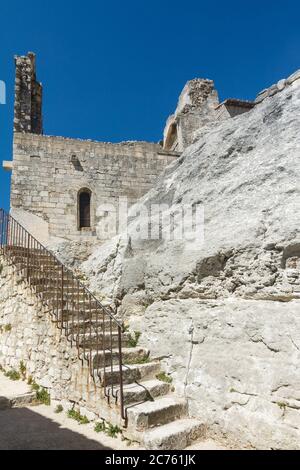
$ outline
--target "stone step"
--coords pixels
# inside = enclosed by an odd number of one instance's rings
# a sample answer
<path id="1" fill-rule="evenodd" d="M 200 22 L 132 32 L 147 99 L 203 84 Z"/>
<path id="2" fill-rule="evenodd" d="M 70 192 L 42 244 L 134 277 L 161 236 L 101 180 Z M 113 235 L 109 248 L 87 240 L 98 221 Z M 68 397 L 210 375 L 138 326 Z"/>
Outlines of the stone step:
<path id="1" fill-rule="evenodd" d="M 40 294 L 46 299 L 56 299 L 58 296 L 61 300 L 61 294 L 65 302 L 69 301 L 74 303 L 77 305 L 83 305 L 87 308 L 89 308 L 89 300 L 88 295 L 85 291 L 73 289 L 72 291 L 65 288 L 62 293 L 60 286 L 58 286 L 57 289 L 40 289 L 36 292 Z M 95 308 L 97 305 L 96 301 L 91 301 L 91 308 Z"/>
<path id="2" fill-rule="evenodd" d="M 27 255 L 28 254 L 23 255 L 19 254 L 15 255 L 10 255 L 10 257 L 13 261 L 14 263 L 19 264 L 25 268 L 28 266 L 33 268 L 39 268 L 42 266 L 45 268 L 53 269 L 54 268 L 57 270 L 61 269 L 61 265 L 58 261 L 46 256 L 45 257 L 29 256 L 29 259 Z"/>
<path id="3" fill-rule="evenodd" d="M 73 322 L 70 316 L 64 319 L 64 324 L 69 319 L 68 331 L 71 333 L 88 333 L 102 330 L 104 323 L 104 328 L 106 332 L 110 332 L 110 329 L 116 330 L 116 325 L 113 320 L 111 320 L 108 318 L 103 321 L 101 316 L 100 320 L 94 319 L 89 317 L 89 312 L 87 312 L 85 319 L 78 320 L 75 314 L 73 317 Z"/>
<path id="4" fill-rule="evenodd" d="M 130 348 L 122 348 L 122 360 L 125 365 L 128 363 L 133 364 L 149 357 L 149 350 L 144 348 L 138 347 L 134 347 Z M 116 348 L 111 351 L 109 349 L 105 354 L 105 362 L 108 367 L 111 363 L 111 359 L 114 365 L 118 364 L 119 358 L 119 350 L 120 349 Z M 92 352 L 92 360 L 93 368 L 98 368 L 104 366 L 104 354 L 102 350 L 98 352 Z"/>
<path id="5" fill-rule="evenodd" d="M 83 312 L 87 314 L 90 310 L 96 312 L 99 314 L 103 312 L 103 307 L 96 301 L 92 301 L 91 303 L 87 300 L 80 300 L 84 297 L 80 297 L 79 295 L 79 301 L 76 295 L 72 300 L 71 298 L 67 299 L 65 295 L 61 299 L 61 293 L 59 292 L 53 293 L 55 292 L 44 292 L 39 294 L 43 299 L 43 300 L 52 305 L 55 304 L 55 308 L 60 308 L 62 304 L 64 307 L 68 307 L 69 311 L 79 311 Z"/>
<path id="6" fill-rule="evenodd" d="M 190 418 L 182 419 L 163 425 L 145 432 L 144 437 L 144 444 L 147 450 L 182 450 L 197 440 L 205 437 L 205 425 L 198 420 Z"/>
<path id="7" fill-rule="evenodd" d="M 97 324 L 102 325 L 103 321 L 103 315 L 99 309 L 90 311 L 80 310 L 73 310 L 75 311 L 70 310 L 64 311 L 63 316 L 61 316 L 61 311 L 59 308 L 58 319 L 60 322 L 62 317 L 64 324 L 72 325 L 72 323 L 76 324 L 83 324 L 84 322 L 88 323 L 91 322 Z M 109 331 L 110 327 L 110 316 L 106 313 L 104 317 L 105 330 Z M 75 333 L 81 329 L 83 333 L 83 328 L 77 328 L 77 326 L 74 326 Z M 115 328 L 117 328 L 117 324 L 112 317 L 112 325 L 115 325 Z"/>
<path id="8" fill-rule="evenodd" d="M 53 258 L 51 254 L 44 253 L 40 253 L 29 250 L 29 259 L 36 260 L 39 262 L 41 261 L 54 264 L 56 262 L 60 262 L 54 258 Z M 28 250 L 27 248 L 23 248 L 23 250 L 15 251 L 10 251 L 10 257 L 22 261 L 24 261 L 28 259 Z"/>
<path id="9" fill-rule="evenodd" d="M 122 369 L 123 373 L 123 383 L 126 384 L 131 384 L 131 383 L 148 379 L 153 379 L 160 371 L 160 363 L 155 361 L 143 364 L 131 365 L 123 365 Z M 106 368 L 106 387 L 113 384 L 119 385 L 119 366 L 114 366 L 112 372 L 110 368 Z M 101 369 L 100 372 L 101 375 Z"/>
<path id="10" fill-rule="evenodd" d="M 183 398 L 179 398 L 173 395 L 169 395 L 150 402 L 146 402 L 127 408 L 128 426 L 134 431 L 143 432 L 150 428 L 163 425 L 187 416 L 187 401 Z"/>
<path id="11" fill-rule="evenodd" d="M 6 249 L 13 253 L 19 254 L 24 252 L 24 250 L 28 250 L 27 246 L 18 246 L 15 245 L 11 246 L 7 246 Z M 30 248 L 29 252 L 36 255 L 43 254 L 46 252 L 42 249 L 38 249 Z"/>
<path id="12" fill-rule="evenodd" d="M 22 260 L 14 258 L 12 259 L 14 263 L 19 270 L 24 271 L 26 270 L 26 274 L 27 272 L 27 266 L 28 268 L 28 275 L 31 276 L 29 275 L 35 276 L 38 272 L 40 276 L 43 273 L 48 276 L 49 274 L 60 277 L 61 273 L 61 268 L 59 265 L 55 265 L 48 263 L 37 263 L 33 262 L 33 260 L 30 261 L 29 265 L 28 265 L 26 260 Z"/>
<path id="13" fill-rule="evenodd" d="M 98 348 L 99 353 L 103 348 L 108 348 L 112 347 L 113 349 L 118 347 L 118 343 L 119 339 L 118 332 L 115 330 L 112 335 L 108 332 L 104 332 L 104 336 L 100 330 L 97 334 L 92 333 L 92 335 L 88 334 L 89 333 L 83 334 L 77 334 L 69 335 L 69 339 L 73 339 L 80 348 L 85 349 L 94 349 Z M 122 347 L 130 346 L 130 333 L 123 333 L 121 336 Z"/>
<path id="14" fill-rule="evenodd" d="M 30 280 L 31 285 L 41 287 L 52 288 L 56 286 L 57 284 L 57 279 L 55 278 L 44 276 L 43 273 L 40 273 L 39 277 L 35 278 L 31 278 L 31 282 Z M 65 278 L 64 281 L 64 285 L 67 286 L 73 286 L 75 282 L 71 279 Z"/>
<path id="15" fill-rule="evenodd" d="M 123 390 L 124 402 L 125 405 L 147 401 L 153 401 L 153 399 L 169 394 L 171 390 L 171 385 L 167 383 L 155 379 L 143 381 L 137 384 L 136 383 L 125 385 Z"/>
<path id="16" fill-rule="evenodd" d="M 50 294 L 56 295 L 57 291 L 60 293 L 62 289 L 62 282 L 60 278 L 59 280 L 55 281 L 50 285 L 44 285 L 42 284 L 38 285 L 34 284 L 37 293 L 42 292 L 46 292 Z M 78 287 L 73 285 L 74 284 L 65 284 L 64 282 L 63 288 L 63 292 L 64 296 L 75 297 L 75 294 L 79 293 L 79 296 L 85 296 L 88 300 L 88 295 L 86 291 L 80 286 L 79 290 Z"/>
<path id="17" fill-rule="evenodd" d="M 28 392 L 23 394 L 12 396 L 14 397 L 4 397 L 0 396 L 0 410 L 11 409 L 9 408 L 18 407 L 23 407 L 29 405 L 35 404 L 37 402 L 36 397 L 36 393 L 34 392 Z"/>

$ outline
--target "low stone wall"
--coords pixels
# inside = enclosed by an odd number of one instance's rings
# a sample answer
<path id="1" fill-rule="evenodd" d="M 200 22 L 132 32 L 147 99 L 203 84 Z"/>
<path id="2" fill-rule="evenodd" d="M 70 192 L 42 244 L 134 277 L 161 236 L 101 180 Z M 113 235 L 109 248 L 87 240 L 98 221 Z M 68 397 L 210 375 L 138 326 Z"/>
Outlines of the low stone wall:
<path id="1" fill-rule="evenodd" d="M 116 424 L 121 424 L 118 409 L 107 407 L 106 400 L 102 400 L 101 389 L 95 385 L 89 371 L 86 361 L 78 359 L 76 345 L 72 346 L 67 340 L 64 332 L 59 329 L 53 321 L 49 311 L 40 303 L 27 285 L 16 275 L 11 267 L 0 256 L 0 365 L 6 370 L 20 370 L 21 360 L 26 367 L 26 378 L 30 377 L 38 384 L 48 390 L 52 401 L 61 403 L 66 411 L 74 407 L 91 420 L 99 417 Z"/>
<path id="2" fill-rule="evenodd" d="M 265 89 L 259 93 L 255 101 L 256 105 L 262 102 L 267 98 L 273 96 L 279 92 L 283 91 L 286 87 L 290 86 L 296 81 L 300 79 L 300 70 L 298 70 L 286 79 L 281 79 L 278 83 L 273 85 L 267 89 Z"/>

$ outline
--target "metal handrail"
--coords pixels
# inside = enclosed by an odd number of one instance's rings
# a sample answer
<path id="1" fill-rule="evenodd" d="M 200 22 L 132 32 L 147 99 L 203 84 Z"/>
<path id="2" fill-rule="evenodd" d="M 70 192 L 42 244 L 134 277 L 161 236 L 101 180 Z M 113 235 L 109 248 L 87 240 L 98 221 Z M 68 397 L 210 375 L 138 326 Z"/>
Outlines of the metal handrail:
<path id="1" fill-rule="evenodd" d="M 94 380 L 98 377 L 106 397 L 109 402 L 113 399 L 120 404 L 122 418 L 126 420 L 124 405 L 123 382 L 122 337 L 124 330 L 122 323 L 116 319 L 112 312 L 97 299 L 93 293 L 50 251 L 44 246 L 32 235 L 13 217 L 4 210 L 0 208 L 0 244 L 1 252 L 15 264 L 21 266 L 20 271 L 26 273 L 26 279 L 30 286 L 41 299 L 51 310 L 56 319 L 57 326 L 64 330 L 69 341 L 76 343 L 79 359 L 83 350 L 83 359 L 88 361 L 90 372 Z M 113 351 L 116 347 L 118 354 L 118 360 L 119 380 L 117 386 L 112 376 L 111 383 L 108 379 L 109 372 L 113 375 L 114 358 Z M 114 344 L 113 326 L 117 329 L 117 345 Z M 81 318 L 83 322 L 83 336 L 80 337 Z M 93 322 L 95 324 L 94 332 L 92 326 Z M 100 358 L 102 353 L 102 365 Z M 108 321 L 109 326 L 105 328 Z M 94 359 L 92 352 L 95 352 Z M 74 325 L 76 333 L 74 335 Z"/>

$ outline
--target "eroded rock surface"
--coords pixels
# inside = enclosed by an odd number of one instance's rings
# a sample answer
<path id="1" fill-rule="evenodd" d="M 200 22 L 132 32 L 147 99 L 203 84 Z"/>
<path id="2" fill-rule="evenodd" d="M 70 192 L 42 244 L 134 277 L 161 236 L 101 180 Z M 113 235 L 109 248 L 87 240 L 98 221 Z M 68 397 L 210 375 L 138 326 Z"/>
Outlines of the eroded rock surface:
<path id="1" fill-rule="evenodd" d="M 136 240 L 132 234 L 147 227 L 148 220 L 143 212 L 132 219 L 129 229 L 129 239 L 119 236 L 98 249 L 82 266 L 92 289 L 117 303 L 119 309 L 132 328 L 143 332 L 141 340 L 156 356 L 165 356 L 166 371 L 171 373 L 177 390 L 188 397 L 191 415 L 205 418 L 212 432 L 244 445 L 260 448 L 299 448 L 300 414 L 300 385 L 299 381 L 300 355 L 299 317 L 300 309 L 300 238 L 299 234 L 300 204 L 299 164 L 300 142 L 300 80 L 296 80 L 275 94 L 271 93 L 251 111 L 233 119 L 208 125 L 196 133 L 193 144 L 183 153 L 182 157 L 168 167 L 155 187 L 133 209 L 132 214 L 142 208 L 141 204 L 169 204 L 162 216 L 182 209 L 183 205 L 203 204 L 205 215 L 204 245 L 181 240 Z"/>

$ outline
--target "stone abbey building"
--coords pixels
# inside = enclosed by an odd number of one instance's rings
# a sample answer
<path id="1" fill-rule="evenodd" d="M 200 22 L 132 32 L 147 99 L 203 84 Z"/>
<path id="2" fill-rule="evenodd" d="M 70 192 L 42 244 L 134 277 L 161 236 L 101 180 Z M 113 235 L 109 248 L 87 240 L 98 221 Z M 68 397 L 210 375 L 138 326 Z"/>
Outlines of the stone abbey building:
<path id="1" fill-rule="evenodd" d="M 97 213 L 97 208 L 106 204 L 115 204 L 119 197 L 126 196 L 129 205 L 135 202 L 153 186 L 157 178 L 168 164 L 177 159 L 183 150 L 192 143 L 194 132 L 201 127 L 212 121 L 225 119 L 247 111 L 253 107 L 254 103 L 236 100 L 228 100 L 220 104 L 213 80 L 195 79 L 188 82 L 181 93 L 176 111 L 167 121 L 162 142 L 156 143 L 130 141 L 117 144 L 44 135 L 43 130 L 42 99 L 42 85 L 37 81 L 35 56 L 32 52 L 24 56 L 16 56 L 13 158 L 12 162 L 4 162 L 4 168 L 12 170 L 11 187 L 11 214 L 40 241 L 46 243 L 51 239 L 58 241 L 62 239 L 73 240 L 89 239 L 96 235 L 96 225 L 100 223 L 104 213 Z"/>

